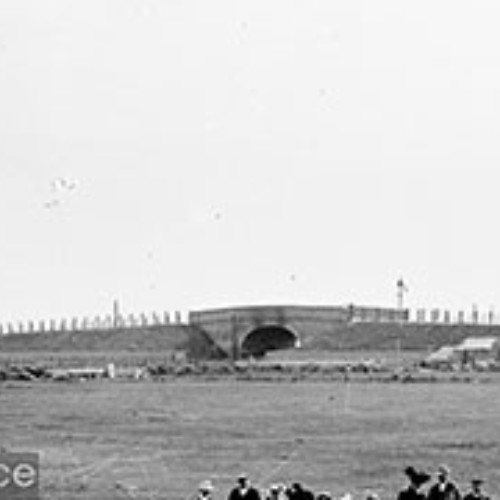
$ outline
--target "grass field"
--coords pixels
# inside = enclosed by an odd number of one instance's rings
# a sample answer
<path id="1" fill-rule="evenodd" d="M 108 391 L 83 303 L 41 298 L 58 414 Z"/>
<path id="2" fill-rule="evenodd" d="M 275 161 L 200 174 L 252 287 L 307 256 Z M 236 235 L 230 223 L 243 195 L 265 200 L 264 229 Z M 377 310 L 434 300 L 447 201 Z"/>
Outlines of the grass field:
<path id="1" fill-rule="evenodd" d="M 273 482 L 299 480 L 316 490 L 327 489 L 337 496 L 350 491 L 356 498 L 363 498 L 367 489 L 377 491 L 383 499 L 394 498 L 398 489 L 406 483 L 401 469 L 410 464 L 433 471 L 441 461 L 449 464 L 458 483 L 465 488 L 472 475 L 479 474 L 487 480 L 486 487 L 492 495 L 500 496 L 500 383 L 439 383 L 429 384 L 371 383 L 277 382 L 273 383 L 228 381 L 204 382 L 182 380 L 169 382 L 138 381 L 130 382 L 97 381 L 82 383 L 37 383 L 7 382 L 0 385 L 0 444 L 11 450 L 28 450 L 41 452 L 43 500 L 109 500 L 133 498 L 178 500 L 190 498 L 201 480 L 211 478 L 217 486 L 216 499 L 225 499 L 238 471 L 246 470 L 256 484 L 266 486 Z"/>

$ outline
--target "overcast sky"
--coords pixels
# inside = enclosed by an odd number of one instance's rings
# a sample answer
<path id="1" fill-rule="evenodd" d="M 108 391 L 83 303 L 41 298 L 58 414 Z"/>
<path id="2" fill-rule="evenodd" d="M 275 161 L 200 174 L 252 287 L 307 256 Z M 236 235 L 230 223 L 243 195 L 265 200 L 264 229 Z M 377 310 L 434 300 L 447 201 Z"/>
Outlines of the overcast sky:
<path id="1" fill-rule="evenodd" d="M 395 305 L 395 283 L 401 275 L 409 285 L 408 306 L 463 308 L 500 306 L 500 5 L 497 0 L 418 0 L 301 0 L 2 0 L 0 9 L 0 319 L 45 318 L 109 312 L 114 298 L 120 299 L 124 311 L 170 310 L 257 303 Z"/>

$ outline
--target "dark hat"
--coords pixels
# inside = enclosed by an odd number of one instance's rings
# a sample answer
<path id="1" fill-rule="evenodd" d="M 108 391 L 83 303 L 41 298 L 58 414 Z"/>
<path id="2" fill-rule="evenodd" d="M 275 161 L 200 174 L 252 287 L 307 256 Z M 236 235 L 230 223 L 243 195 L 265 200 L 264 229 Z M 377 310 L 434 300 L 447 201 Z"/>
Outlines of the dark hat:
<path id="1" fill-rule="evenodd" d="M 242 472 L 238 474 L 237 479 L 238 482 L 244 482 L 248 480 L 248 476 L 247 474 Z"/>
<path id="2" fill-rule="evenodd" d="M 484 480 L 480 478 L 476 478 L 478 477 L 474 478 L 471 481 L 472 484 L 480 484 L 484 483 Z"/>
<path id="3" fill-rule="evenodd" d="M 322 492 L 318 493 L 317 497 L 317 500 L 332 500 L 332 496 L 330 492 L 324 491 L 326 492 Z"/>
<path id="4" fill-rule="evenodd" d="M 414 477 L 415 473 L 416 475 L 417 473 L 416 469 L 412 466 L 409 466 L 404 469 L 404 472 L 410 479 Z"/>
<path id="5" fill-rule="evenodd" d="M 414 485 L 420 486 L 426 482 L 430 479 L 430 475 L 425 472 L 421 471 L 417 471 L 413 466 L 408 466 L 404 471 L 407 476 Z"/>

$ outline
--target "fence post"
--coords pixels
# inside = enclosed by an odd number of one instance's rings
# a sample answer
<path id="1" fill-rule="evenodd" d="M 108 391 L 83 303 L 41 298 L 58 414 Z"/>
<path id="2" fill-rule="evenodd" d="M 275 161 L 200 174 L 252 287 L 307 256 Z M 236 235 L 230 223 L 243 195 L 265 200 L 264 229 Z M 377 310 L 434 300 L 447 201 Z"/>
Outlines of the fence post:
<path id="1" fill-rule="evenodd" d="M 450 312 L 449 310 L 445 310 L 443 313 L 443 323 L 448 324 L 449 324 L 451 320 L 450 316 Z"/>
<path id="2" fill-rule="evenodd" d="M 421 308 L 417 310 L 417 322 L 420 323 L 425 323 L 426 321 L 426 310 L 422 308 Z"/>
<path id="3" fill-rule="evenodd" d="M 431 323 L 439 323 L 440 317 L 440 310 L 438 309 L 432 309 L 430 313 L 431 317 Z"/>
<path id="4" fill-rule="evenodd" d="M 135 327 L 135 319 L 133 315 L 133 313 L 129 313 L 126 321 L 129 327 Z"/>
<path id="5" fill-rule="evenodd" d="M 155 312 L 153 312 L 152 315 L 153 324 L 156 326 L 160 325 L 161 323 L 161 321 L 159 315 Z"/>
<path id="6" fill-rule="evenodd" d="M 471 317 L 471 321 L 473 324 L 477 324 L 479 320 L 479 313 L 476 305 L 475 304 L 472 306 Z"/>
<path id="7" fill-rule="evenodd" d="M 489 325 L 493 325 L 494 323 L 494 313 L 493 309 L 490 309 L 488 312 L 488 323 Z"/>

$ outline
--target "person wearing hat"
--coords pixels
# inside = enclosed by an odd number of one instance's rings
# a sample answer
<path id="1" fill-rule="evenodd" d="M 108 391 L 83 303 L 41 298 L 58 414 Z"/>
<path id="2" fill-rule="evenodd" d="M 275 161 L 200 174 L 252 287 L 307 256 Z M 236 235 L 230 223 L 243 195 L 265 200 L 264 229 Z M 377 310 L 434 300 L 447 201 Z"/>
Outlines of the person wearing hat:
<path id="1" fill-rule="evenodd" d="M 196 500 L 212 500 L 212 493 L 214 488 L 211 482 L 212 481 L 207 480 L 202 482 L 201 482 L 198 488 L 198 493 L 196 497 Z"/>
<path id="2" fill-rule="evenodd" d="M 419 489 L 430 479 L 430 475 L 426 473 L 421 471 L 417 471 L 413 466 L 408 466 L 404 471 L 410 482 L 407 488 L 399 492 L 398 496 L 398 500 L 426 500 L 426 495 Z"/>
<path id="3" fill-rule="evenodd" d="M 442 464 L 438 469 L 437 474 L 437 481 L 430 489 L 428 493 L 427 500 L 461 500 L 461 495 L 458 488 L 450 478 L 450 471 L 448 467 Z"/>
<path id="4" fill-rule="evenodd" d="M 286 487 L 282 484 L 277 484 L 277 483 L 270 486 L 266 496 L 266 500 L 281 500 L 285 498 L 285 491 Z"/>
<path id="5" fill-rule="evenodd" d="M 328 491 L 322 491 L 324 492 L 319 492 L 316 497 L 316 500 L 332 500 L 332 496 L 330 492 Z"/>
<path id="6" fill-rule="evenodd" d="M 240 474 L 237 479 L 237 484 L 231 491 L 228 497 L 228 500 L 261 500 L 259 491 L 255 487 L 251 486 L 248 478 L 246 474 Z"/>
<path id="7" fill-rule="evenodd" d="M 378 494 L 376 492 L 372 491 L 368 491 L 366 494 L 365 499 L 368 500 L 380 500 L 380 498 Z"/>
<path id="8" fill-rule="evenodd" d="M 314 500 L 314 493 L 306 488 L 299 482 L 294 482 L 288 490 L 287 495 L 289 500 Z"/>
<path id="9" fill-rule="evenodd" d="M 489 500 L 489 497 L 483 492 L 482 488 L 483 480 L 478 478 L 474 478 L 471 482 L 471 490 L 464 496 L 464 500 Z"/>

